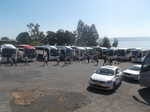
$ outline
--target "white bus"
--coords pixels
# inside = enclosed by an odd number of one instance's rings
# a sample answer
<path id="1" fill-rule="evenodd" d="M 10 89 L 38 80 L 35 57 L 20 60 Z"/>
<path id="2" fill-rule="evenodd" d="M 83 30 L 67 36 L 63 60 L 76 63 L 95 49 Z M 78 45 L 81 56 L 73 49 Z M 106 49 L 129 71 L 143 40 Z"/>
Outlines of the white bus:
<path id="1" fill-rule="evenodd" d="M 144 59 L 144 55 L 145 56 L 148 54 L 149 50 L 150 49 L 136 49 L 138 48 L 134 49 L 131 51 L 132 56 L 131 57 L 131 61 L 134 62 L 138 63 L 142 63 Z"/>
<path id="2" fill-rule="evenodd" d="M 9 61 L 9 59 L 13 56 L 16 60 L 17 58 L 17 50 L 18 50 L 14 45 L 10 44 L 3 44 L 1 47 L 1 62 L 3 63 L 4 61 L 4 63 Z"/>
<path id="3" fill-rule="evenodd" d="M 131 53 L 129 49 L 127 48 L 118 48 L 117 53 L 117 59 L 125 61 L 129 61 L 131 58 Z"/>
<path id="4" fill-rule="evenodd" d="M 131 52 L 131 62 L 141 63 L 142 61 L 142 56 L 143 58 L 142 53 L 142 49 L 140 48 L 137 48 L 133 49 L 129 52 Z"/>
<path id="5" fill-rule="evenodd" d="M 44 54 L 46 53 L 48 56 L 48 58 L 49 62 L 51 60 L 56 60 L 58 56 L 58 51 L 56 47 L 54 46 L 46 45 L 44 46 L 36 46 L 36 48 L 37 60 L 42 61 L 43 59 Z"/>

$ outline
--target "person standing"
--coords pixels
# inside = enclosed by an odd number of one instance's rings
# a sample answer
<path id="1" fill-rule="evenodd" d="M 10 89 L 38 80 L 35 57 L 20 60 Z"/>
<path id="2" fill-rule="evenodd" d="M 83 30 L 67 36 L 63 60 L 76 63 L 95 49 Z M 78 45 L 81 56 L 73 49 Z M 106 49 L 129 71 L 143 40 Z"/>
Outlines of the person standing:
<path id="1" fill-rule="evenodd" d="M 28 58 L 27 54 L 23 54 L 24 64 L 28 64 Z"/>
<path id="2" fill-rule="evenodd" d="M 104 61 L 103 66 L 106 64 L 107 60 L 106 54 L 104 57 Z"/>
<path id="3" fill-rule="evenodd" d="M 60 56 L 57 56 L 57 65 L 61 64 L 60 63 Z"/>
<path id="4" fill-rule="evenodd" d="M 110 65 L 114 64 L 113 63 L 113 61 L 111 57 L 110 56 L 109 61 Z"/>
<path id="5" fill-rule="evenodd" d="M 16 56 L 14 53 L 12 56 L 11 54 L 10 63 L 12 67 L 15 63 L 15 66 L 17 66 L 17 62 L 15 61 L 17 61 Z"/>
<path id="6" fill-rule="evenodd" d="M 89 54 L 87 54 L 87 58 L 88 64 L 90 62 L 90 58 Z"/>
<path id="7" fill-rule="evenodd" d="M 96 55 L 95 59 L 97 66 L 99 62 L 99 58 L 98 55 Z"/>

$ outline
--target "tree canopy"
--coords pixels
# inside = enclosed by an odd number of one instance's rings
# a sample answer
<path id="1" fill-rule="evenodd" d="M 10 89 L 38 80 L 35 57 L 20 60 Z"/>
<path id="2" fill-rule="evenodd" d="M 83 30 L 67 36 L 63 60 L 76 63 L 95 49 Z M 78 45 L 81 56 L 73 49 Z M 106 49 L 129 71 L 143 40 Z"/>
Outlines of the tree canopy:
<path id="1" fill-rule="evenodd" d="M 78 28 L 74 31 L 72 31 L 61 29 L 60 29 L 55 32 L 50 30 L 45 33 L 44 32 L 40 30 L 40 26 L 37 22 L 36 24 L 32 23 L 27 24 L 27 26 L 28 32 L 23 32 L 19 33 L 19 34 L 16 38 L 17 41 L 22 44 L 40 45 L 44 44 L 55 45 L 70 45 L 87 46 L 96 46 L 98 43 L 97 41 L 98 39 L 102 41 L 98 44 L 101 46 L 109 48 L 111 45 L 110 41 L 108 37 L 105 37 L 102 39 L 99 38 L 99 35 L 96 28 L 94 24 L 89 25 L 85 24 L 82 20 L 79 20 L 77 27 Z M 114 39 L 114 44 L 113 42 L 112 46 L 116 47 L 118 46 L 118 40 Z M 5 40 L 7 40 L 7 38 L 2 38 Z"/>
<path id="2" fill-rule="evenodd" d="M 77 27 L 76 33 L 77 31 L 77 37 L 76 44 L 80 46 L 96 46 L 97 44 L 97 40 L 99 37 L 97 30 L 94 24 L 93 24 L 90 26 L 86 24 L 81 20 L 79 20 Z"/>
<path id="3" fill-rule="evenodd" d="M 113 41 L 112 46 L 114 47 L 118 47 L 118 39 L 115 38 Z"/>
<path id="4" fill-rule="evenodd" d="M 26 44 L 30 43 L 31 39 L 28 32 L 22 32 L 16 37 L 16 41 L 17 40 L 19 44 Z"/>
<path id="5" fill-rule="evenodd" d="M 4 41 L 9 41 L 10 40 L 9 37 L 2 37 L 1 40 Z"/>
<path id="6" fill-rule="evenodd" d="M 104 37 L 100 42 L 99 45 L 102 47 L 110 48 L 111 46 L 111 45 L 110 41 L 108 37 Z"/>

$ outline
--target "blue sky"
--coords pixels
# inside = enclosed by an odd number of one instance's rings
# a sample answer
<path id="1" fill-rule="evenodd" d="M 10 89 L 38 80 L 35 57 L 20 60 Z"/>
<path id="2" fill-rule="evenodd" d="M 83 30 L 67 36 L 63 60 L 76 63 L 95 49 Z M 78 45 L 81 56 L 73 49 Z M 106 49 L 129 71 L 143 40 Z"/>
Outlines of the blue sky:
<path id="1" fill-rule="evenodd" d="M 61 28 L 62 29 L 71 30 L 71 31 L 76 29 L 77 23 L 79 19 L 82 19 L 85 23 L 90 24 L 95 24 L 100 35 L 100 36 L 117 37 L 123 37 L 150 36 L 150 1 L 148 0 L 0 0 L 0 37 L 7 36 L 11 38 L 15 38 L 20 32 L 27 31 L 26 25 L 31 22 L 38 23 L 42 26 L 39 28 L 43 31 L 47 31 L 50 30 L 55 31 Z"/>

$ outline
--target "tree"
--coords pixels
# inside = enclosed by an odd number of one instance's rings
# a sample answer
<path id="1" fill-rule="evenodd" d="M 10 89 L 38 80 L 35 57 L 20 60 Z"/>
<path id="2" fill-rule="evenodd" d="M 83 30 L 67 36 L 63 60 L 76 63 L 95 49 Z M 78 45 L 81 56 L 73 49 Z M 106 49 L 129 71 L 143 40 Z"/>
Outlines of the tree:
<path id="1" fill-rule="evenodd" d="M 73 45 L 75 42 L 75 38 L 76 40 L 75 34 L 67 30 L 66 30 L 64 35 L 66 40 L 65 44 L 68 45 Z"/>
<path id="2" fill-rule="evenodd" d="M 96 46 L 97 44 L 97 40 L 99 37 L 97 30 L 94 24 L 92 24 L 90 28 L 90 34 L 88 40 L 88 44 L 86 45 L 91 46 Z"/>
<path id="3" fill-rule="evenodd" d="M 115 38 L 113 41 L 112 47 L 113 45 L 113 47 L 117 47 L 118 45 L 118 39 Z"/>
<path id="4" fill-rule="evenodd" d="M 44 43 L 45 41 L 46 36 L 45 36 L 44 32 L 40 32 L 38 36 L 38 40 L 40 43 Z"/>
<path id="5" fill-rule="evenodd" d="M 21 32 L 16 38 L 17 41 L 22 44 L 29 44 L 31 40 L 31 39 L 28 32 Z"/>
<path id="6" fill-rule="evenodd" d="M 31 39 L 32 40 L 39 40 L 40 38 L 40 33 L 42 32 L 39 31 L 40 25 L 39 24 L 29 23 L 31 24 L 27 24 L 28 30 L 29 28 L 29 32 Z"/>
<path id="7" fill-rule="evenodd" d="M 8 41 L 11 40 L 7 37 L 2 37 L 1 40 L 4 41 Z"/>
<path id="8" fill-rule="evenodd" d="M 55 44 L 60 45 L 65 45 L 66 40 L 65 37 L 64 33 L 65 35 L 65 33 L 63 29 L 59 29 L 56 33 L 56 41 L 57 43 Z"/>
<path id="9" fill-rule="evenodd" d="M 110 41 L 108 37 L 104 37 L 101 41 L 102 42 L 98 44 L 102 47 L 110 48 L 111 46 L 111 45 Z"/>
<path id="10" fill-rule="evenodd" d="M 77 39 L 76 44 L 80 46 L 96 46 L 97 44 L 97 40 L 99 36 L 97 31 L 95 25 L 93 24 L 90 26 L 86 24 L 81 20 L 79 20 L 77 27 L 77 32 L 76 30 L 77 34 Z"/>
<path id="11" fill-rule="evenodd" d="M 77 27 L 77 28 L 76 32 L 77 36 L 76 44 L 78 45 L 82 44 L 81 39 L 83 35 L 84 27 L 85 25 L 83 21 L 81 20 L 79 20 Z"/>
<path id="12" fill-rule="evenodd" d="M 28 32 L 21 32 L 16 38 L 17 41 L 21 44 L 29 44 L 31 40 L 31 39 Z"/>
<path id="13" fill-rule="evenodd" d="M 56 33 L 52 31 L 47 31 L 47 34 L 45 39 L 44 40 L 44 44 L 48 44 L 53 45 L 57 44 L 57 42 Z"/>

